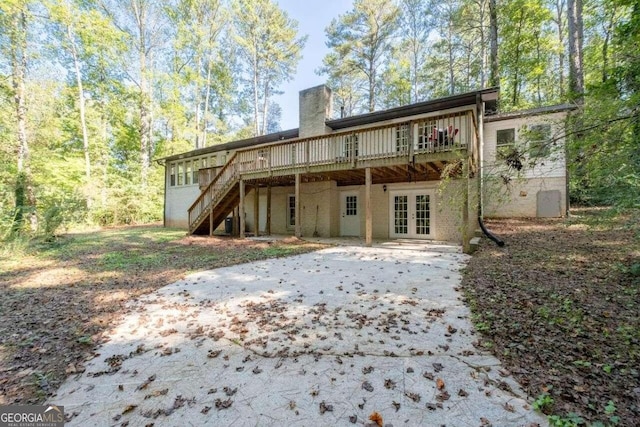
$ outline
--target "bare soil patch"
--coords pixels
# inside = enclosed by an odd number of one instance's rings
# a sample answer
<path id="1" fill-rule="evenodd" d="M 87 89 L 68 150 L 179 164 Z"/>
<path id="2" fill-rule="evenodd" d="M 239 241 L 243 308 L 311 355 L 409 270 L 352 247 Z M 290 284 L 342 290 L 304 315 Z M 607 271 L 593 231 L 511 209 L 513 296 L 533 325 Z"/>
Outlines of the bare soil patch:
<path id="1" fill-rule="evenodd" d="M 603 212 L 580 210 L 577 217 L 566 220 L 511 219 L 487 221 L 487 227 L 504 239 L 507 245 L 501 249 L 485 238 L 469 265 L 462 283 L 465 295 L 473 313 L 476 327 L 482 333 L 479 345 L 489 349 L 499 358 L 521 383 L 554 425 L 613 425 L 640 426 L 640 227 L 638 213 L 603 219 Z"/>
<path id="2" fill-rule="evenodd" d="M 54 242 L 30 248 L 26 253 L 0 256 L 0 404 L 18 403 L 31 404 L 44 402 L 67 376 L 84 370 L 83 363 L 92 357 L 94 348 L 102 342 L 103 334 L 127 312 L 127 302 L 173 282 L 194 271 L 217 268 L 261 259 L 298 254 L 318 249 L 323 246 L 292 239 L 274 242 L 262 242 L 223 237 L 184 237 L 184 231 L 152 227 L 122 227 L 95 232 L 63 235 Z"/>

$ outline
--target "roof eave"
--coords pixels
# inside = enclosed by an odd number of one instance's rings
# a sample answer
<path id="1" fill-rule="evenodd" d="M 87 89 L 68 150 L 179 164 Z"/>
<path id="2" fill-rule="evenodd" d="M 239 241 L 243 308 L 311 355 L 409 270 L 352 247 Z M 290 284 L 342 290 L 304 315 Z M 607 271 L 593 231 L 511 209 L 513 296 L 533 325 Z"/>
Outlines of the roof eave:
<path id="1" fill-rule="evenodd" d="M 449 97 L 417 103 L 385 110 L 344 118 L 326 121 L 325 124 L 332 129 L 336 130 L 399 118 L 437 111 L 450 109 L 467 105 L 475 105 L 478 95 L 484 101 L 491 101 L 497 99 L 499 91 L 499 87 L 494 87 L 476 91 L 455 95 Z"/>

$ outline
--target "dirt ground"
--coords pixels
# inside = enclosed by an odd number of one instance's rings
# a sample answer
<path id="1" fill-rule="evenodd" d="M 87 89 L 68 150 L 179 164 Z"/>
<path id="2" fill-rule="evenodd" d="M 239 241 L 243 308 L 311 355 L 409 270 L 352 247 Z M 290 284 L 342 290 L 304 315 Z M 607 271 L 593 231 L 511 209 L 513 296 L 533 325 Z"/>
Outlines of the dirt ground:
<path id="1" fill-rule="evenodd" d="M 0 256 L 0 404 L 34 404 L 44 402 L 67 376 L 84 370 L 84 362 L 91 358 L 94 347 L 101 342 L 103 334 L 127 313 L 127 302 L 180 279 L 187 273 L 231 265 L 254 260 L 306 252 L 322 247 L 292 239 L 271 243 L 220 237 L 209 238 L 185 237 L 183 231 L 166 229 L 159 227 L 124 227 L 89 233 L 70 234 L 59 237 L 56 242 L 29 249 L 24 253 Z"/>
<path id="2" fill-rule="evenodd" d="M 487 220 L 487 227 L 507 243 L 502 249 L 485 239 L 469 264 L 463 282 L 463 289 L 482 337 L 478 344 L 489 349 L 500 359 L 536 401 L 534 405 L 550 416 L 551 425 L 612 425 L 639 426 L 640 421 L 640 227 L 637 214 L 602 219 L 603 213 L 591 210 L 579 210 L 576 217 L 566 220 Z"/>

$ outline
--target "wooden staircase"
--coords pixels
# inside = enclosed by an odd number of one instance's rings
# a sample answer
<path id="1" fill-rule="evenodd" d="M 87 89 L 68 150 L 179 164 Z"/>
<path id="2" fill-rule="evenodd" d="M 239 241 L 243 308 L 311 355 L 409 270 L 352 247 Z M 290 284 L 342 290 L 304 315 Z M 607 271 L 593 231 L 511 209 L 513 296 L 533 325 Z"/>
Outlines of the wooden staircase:
<path id="1" fill-rule="evenodd" d="M 239 184 L 239 166 L 237 155 L 234 154 L 220 171 L 209 184 L 201 193 L 194 203 L 188 208 L 189 224 L 189 234 L 209 234 L 220 225 L 239 202 L 240 197 Z"/>

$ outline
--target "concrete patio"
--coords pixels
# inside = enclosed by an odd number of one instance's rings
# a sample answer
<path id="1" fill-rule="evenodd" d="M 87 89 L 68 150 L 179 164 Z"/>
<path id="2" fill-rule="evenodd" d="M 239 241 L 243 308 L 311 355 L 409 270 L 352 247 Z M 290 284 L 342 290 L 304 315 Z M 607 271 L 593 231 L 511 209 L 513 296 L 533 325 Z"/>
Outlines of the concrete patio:
<path id="1" fill-rule="evenodd" d="M 495 358 L 477 349 L 472 343 L 477 340 L 457 287 L 467 257 L 454 246 L 415 242 L 388 242 L 369 248 L 358 246 L 338 246 L 300 256 L 262 261 L 197 273 L 132 303 L 131 312 L 110 334 L 110 340 L 96 351 L 100 354 L 86 365 L 86 372 L 67 379 L 51 402 L 65 407 L 70 426 L 149 425 L 160 426 L 189 425 L 295 425 L 306 426 L 365 425 L 377 419 L 380 425 L 515 426 L 547 425 L 545 418 L 532 410 L 520 388 Z"/>

